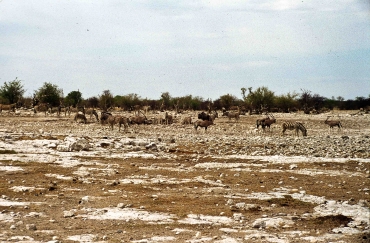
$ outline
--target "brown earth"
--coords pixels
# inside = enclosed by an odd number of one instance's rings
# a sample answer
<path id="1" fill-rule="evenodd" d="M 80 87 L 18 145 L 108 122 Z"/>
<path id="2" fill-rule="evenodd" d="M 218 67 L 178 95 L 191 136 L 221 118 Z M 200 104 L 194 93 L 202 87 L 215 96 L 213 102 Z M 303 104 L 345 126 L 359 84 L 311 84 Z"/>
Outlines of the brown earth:
<path id="1" fill-rule="evenodd" d="M 63 166 L 57 158 L 48 162 L 33 160 L 26 163 L 20 159 L 10 159 L 13 154 L 17 158 L 26 157 L 33 153 L 22 147 L 11 149 L 0 145 L 0 184 L 0 194 L 4 201 L 31 203 L 26 205 L 5 205 L 0 203 L 0 241 L 5 242 L 91 242 L 331 242 L 370 242 L 369 225 L 365 223 L 356 227 L 357 233 L 333 233 L 333 229 L 346 226 L 354 219 L 346 214 L 316 215 L 315 208 L 320 204 L 297 199 L 293 194 L 302 192 L 306 194 L 351 205 L 359 204 L 368 209 L 370 204 L 369 191 L 369 161 L 362 161 L 358 158 L 368 159 L 369 151 L 348 152 L 346 162 L 338 162 L 337 158 L 322 160 L 286 162 L 284 158 L 296 156 L 292 154 L 282 156 L 281 160 L 273 163 L 268 160 L 269 153 L 274 152 L 271 156 L 277 155 L 280 149 L 273 141 L 281 138 L 280 119 L 305 121 L 308 129 L 308 139 L 295 138 L 292 132 L 287 132 L 286 138 L 302 144 L 311 138 L 330 137 L 339 139 L 344 136 L 369 136 L 369 116 L 356 117 L 344 115 L 352 112 L 343 112 L 341 118 L 345 127 L 341 133 L 335 130 L 329 134 L 327 126 L 322 122 L 327 116 L 275 115 L 278 120 L 271 133 L 256 133 L 253 129 L 257 116 L 242 116 L 239 122 L 229 121 L 225 118 L 216 119 L 216 125 L 210 127 L 206 133 L 202 130 L 195 132 L 191 125 L 157 125 L 133 126 L 126 132 L 110 131 L 108 127 L 91 121 L 87 124 L 76 124 L 71 118 L 51 116 L 0 116 L 1 141 L 9 146 L 16 141 L 36 140 L 63 141 L 67 136 L 84 137 L 91 140 L 105 138 L 117 141 L 123 138 L 160 140 L 168 145 L 163 151 L 151 151 L 144 148 L 139 151 L 154 155 L 154 157 L 137 156 L 126 158 L 112 156 L 124 154 L 126 150 L 101 146 L 102 155 L 90 153 L 56 153 L 56 148 L 50 147 L 50 155 L 67 156 L 79 162 L 71 166 Z M 101 209 L 103 215 L 106 209 L 134 209 L 140 212 L 158 213 L 169 216 L 172 220 L 156 221 L 127 218 L 99 220 L 86 217 L 92 209 Z M 262 218 L 280 218 L 293 221 L 293 225 L 283 222 L 272 227 L 256 226 L 255 221 Z M 270 138 L 267 146 L 272 151 L 262 154 L 268 159 L 250 158 L 254 151 L 267 150 L 265 138 Z M 282 191 L 287 191 L 282 197 L 259 198 L 251 196 Z M 222 217 L 233 219 L 231 223 L 207 221 L 206 216 Z M 211 166 L 199 166 L 207 163 L 229 165 L 229 167 Z M 297 173 L 296 169 L 317 173 Z M 187 223 L 184 219 L 194 219 L 196 223 Z M 82 170 L 89 172 L 82 175 L 75 172 Z M 14 187 L 23 187 L 27 189 L 14 191 Z M 23 168 L 17 171 L 1 168 Z M 365 126 L 358 124 L 358 120 L 365 121 Z M 296 155 L 301 156 L 305 153 L 297 151 Z M 248 142 L 248 150 L 244 145 Z"/>

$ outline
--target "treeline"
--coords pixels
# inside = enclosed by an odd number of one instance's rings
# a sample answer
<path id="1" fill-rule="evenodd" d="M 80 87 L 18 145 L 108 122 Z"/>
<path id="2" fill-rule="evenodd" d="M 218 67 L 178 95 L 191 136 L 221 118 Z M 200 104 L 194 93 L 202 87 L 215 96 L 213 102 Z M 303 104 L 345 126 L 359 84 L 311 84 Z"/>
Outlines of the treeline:
<path id="1" fill-rule="evenodd" d="M 119 107 L 126 111 L 137 107 L 148 106 L 152 109 L 161 110 L 175 110 L 179 111 L 184 110 L 228 110 L 238 106 L 241 112 L 259 113 L 267 111 L 274 112 L 289 112 L 301 110 L 307 113 L 319 113 L 328 110 L 336 109 L 345 110 L 354 110 L 363 109 L 367 111 L 370 110 L 370 95 L 367 97 L 357 97 L 353 100 L 344 100 L 342 96 L 328 98 L 317 94 L 312 94 L 312 91 L 301 89 L 300 93 L 294 92 L 281 95 L 275 95 L 275 93 L 264 86 L 256 88 L 255 90 L 251 87 L 247 88 L 241 88 L 241 98 L 231 94 L 227 94 L 220 96 L 217 100 L 206 99 L 202 97 L 189 95 L 178 97 L 171 96 L 169 92 L 163 92 L 159 98 L 155 100 L 142 98 L 137 94 L 113 95 L 110 90 L 104 90 L 100 95 L 84 98 L 82 93 L 79 90 L 71 92 L 64 96 L 63 90 L 54 84 L 46 82 L 30 97 L 24 97 L 25 90 L 21 80 L 16 79 L 9 82 L 5 82 L 0 88 L 0 104 L 12 104 L 16 103 L 18 107 L 25 107 L 29 108 L 40 103 L 48 103 L 52 106 L 82 106 L 99 108 L 105 110 L 111 107 Z"/>

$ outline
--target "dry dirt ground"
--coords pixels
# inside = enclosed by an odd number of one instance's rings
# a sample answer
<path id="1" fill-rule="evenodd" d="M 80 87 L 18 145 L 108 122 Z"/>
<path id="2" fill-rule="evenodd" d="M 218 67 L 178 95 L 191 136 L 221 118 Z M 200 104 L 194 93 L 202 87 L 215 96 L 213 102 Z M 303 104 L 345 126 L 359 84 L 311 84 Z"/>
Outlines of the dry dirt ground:
<path id="1" fill-rule="evenodd" d="M 343 131 L 334 130 L 330 132 L 323 122 L 328 115 L 274 114 L 277 120 L 270 132 L 262 133 L 254 129 L 257 116 L 242 116 L 238 123 L 222 117 L 217 118 L 214 126 L 195 132 L 193 125 L 136 125 L 129 127 L 127 131 L 112 130 L 90 119 L 87 124 L 78 124 L 70 117 L 46 116 L 25 111 L 17 115 L 0 114 L 0 242 L 283 242 L 370 242 L 370 158 L 370 115 L 352 115 L 355 111 L 344 111 L 332 114 L 343 122 Z M 298 120 L 304 123 L 308 131 L 308 137 L 296 137 L 291 130 L 282 137 L 280 126 L 283 120 Z"/>

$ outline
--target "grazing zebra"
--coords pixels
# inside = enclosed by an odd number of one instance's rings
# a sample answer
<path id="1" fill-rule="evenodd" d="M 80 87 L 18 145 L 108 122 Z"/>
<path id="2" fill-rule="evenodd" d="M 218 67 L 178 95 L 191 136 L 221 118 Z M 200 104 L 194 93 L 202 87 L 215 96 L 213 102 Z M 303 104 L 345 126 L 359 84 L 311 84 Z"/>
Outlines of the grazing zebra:
<path id="1" fill-rule="evenodd" d="M 90 121 L 94 115 L 97 121 L 99 121 L 98 115 L 95 109 L 93 108 L 87 108 L 89 109 L 84 109 L 85 113 L 85 115 L 89 115 L 90 117 Z"/>
<path id="2" fill-rule="evenodd" d="M 74 119 L 77 123 L 82 122 L 86 124 L 87 122 L 87 120 L 84 114 L 78 113 L 76 113 L 74 117 Z"/>
<path id="3" fill-rule="evenodd" d="M 301 131 L 303 136 L 307 136 L 307 130 L 302 123 L 298 122 L 284 122 L 282 125 L 282 135 L 284 135 L 284 134 L 287 129 L 290 130 L 295 130 L 297 136 L 299 136 L 299 130 Z"/>

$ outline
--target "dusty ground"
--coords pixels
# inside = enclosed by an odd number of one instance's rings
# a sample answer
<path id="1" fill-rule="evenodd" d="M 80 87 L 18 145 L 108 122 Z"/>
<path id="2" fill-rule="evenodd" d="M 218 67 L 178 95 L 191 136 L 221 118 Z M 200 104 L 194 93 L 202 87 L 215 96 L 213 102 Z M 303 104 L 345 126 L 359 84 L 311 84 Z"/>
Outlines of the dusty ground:
<path id="1" fill-rule="evenodd" d="M 351 116 L 351 111 L 333 115 L 342 120 L 343 130 L 330 132 L 324 123 L 326 115 L 275 114 L 277 121 L 271 132 L 264 134 L 254 131 L 254 122 L 260 116 L 242 116 L 238 123 L 219 117 L 206 133 L 202 130 L 196 133 L 191 125 L 163 125 L 133 126 L 124 132 L 115 128 L 111 132 L 108 127 L 91 121 L 87 124 L 76 124 L 72 118 L 40 115 L 34 116 L 29 112 L 8 116 L 3 114 L 0 118 L 0 242 L 369 242 L 370 236 L 370 158 L 370 115 Z M 279 127 L 282 120 L 299 120 L 305 123 L 308 131 L 308 138 L 295 137 L 291 131 L 282 138 Z M 90 146 L 80 151 L 73 150 L 66 152 L 61 149 L 82 138 Z"/>

